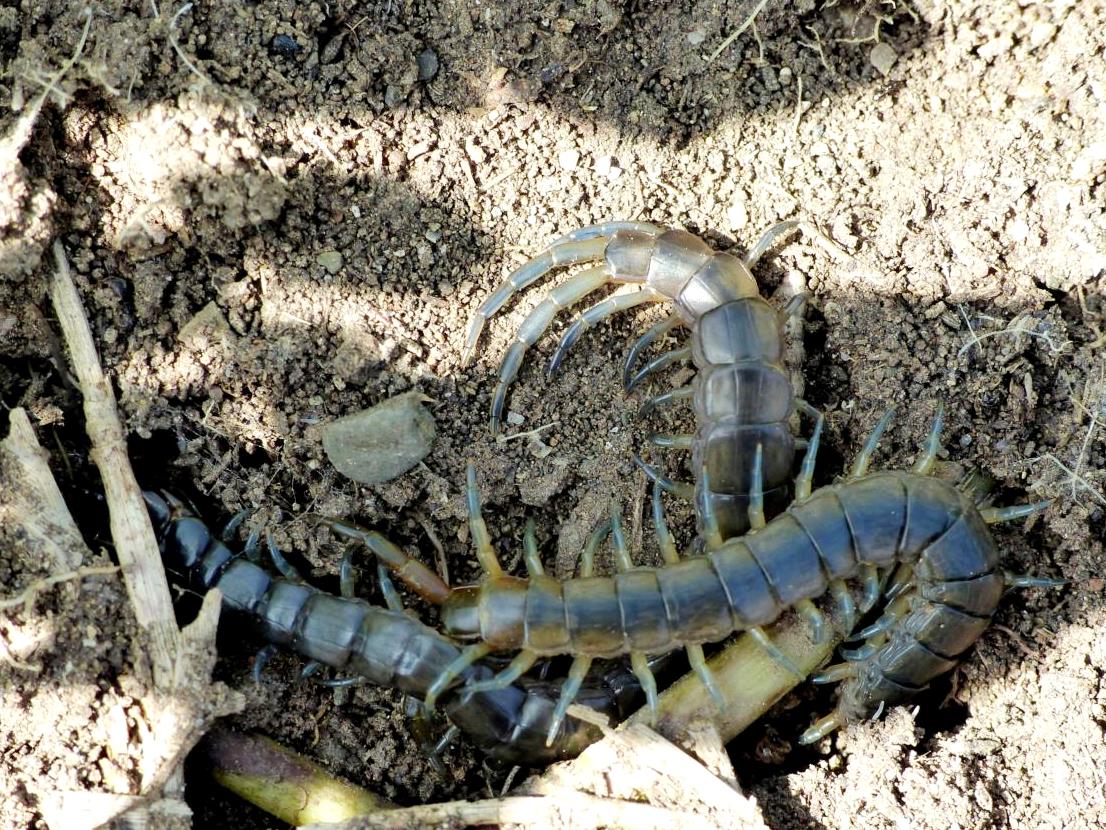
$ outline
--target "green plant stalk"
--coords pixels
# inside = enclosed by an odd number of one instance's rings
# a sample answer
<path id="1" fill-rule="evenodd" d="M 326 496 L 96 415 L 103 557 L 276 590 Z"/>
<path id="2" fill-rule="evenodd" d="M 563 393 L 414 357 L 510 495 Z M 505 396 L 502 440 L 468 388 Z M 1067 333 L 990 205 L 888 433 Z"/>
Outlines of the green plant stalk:
<path id="1" fill-rule="evenodd" d="M 339 821 L 394 807 L 390 802 L 366 790 L 335 778 L 322 767 L 262 736 L 238 733 L 218 726 L 207 734 L 199 749 L 207 756 L 214 779 L 227 789 L 284 822 L 297 825 Z"/>
<path id="2" fill-rule="evenodd" d="M 668 737 L 678 736 L 692 721 L 705 720 L 713 724 L 724 742 L 731 740 L 759 718 L 776 702 L 813 672 L 830 657 L 842 638 L 837 633 L 824 643 L 814 644 L 809 637 L 809 626 L 802 619 L 792 616 L 769 631 L 771 639 L 801 673 L 801 678 L 784 667 L 766 652 L 746 633 L 707 661 L 726 704 L 721 712 L 698 675 L 691 672 L 669 687 L 659 698 L 657 729 Z M 649 724 L 650 714 L 646 707 L 633 715 L 631 721 Z M 827 621 L 833 623 L 837 621 L 827 614 Z"/>

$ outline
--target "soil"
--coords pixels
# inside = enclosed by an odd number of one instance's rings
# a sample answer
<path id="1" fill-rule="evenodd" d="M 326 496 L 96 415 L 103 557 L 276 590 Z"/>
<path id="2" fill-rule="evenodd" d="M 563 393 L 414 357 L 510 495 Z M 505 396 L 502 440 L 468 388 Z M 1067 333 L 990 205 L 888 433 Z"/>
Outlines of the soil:
<path id="1" fill-rule="evenodd" d="M 887 406 L 899 412 L 878 464 L 910 464 L 939 402 L 948 407 L 947 460 L 995 478 L 1001 503 L 1054 498 L 1043 518 L 995 529 L 1010 570 L 1070 578 L 1068 589 L 1013 591 L 964 667 L 909 708 L 799 751 L 793 738 L 831 699 L 805 687 L 730 749 L 770 827 L 1106 827 L 1106 605 L 1103 546 L 1106 452 L 1098 419 L 1106 410 L 1102 288 L 1106 275 L 1106 10 L 1101 3 L 768 3 L 752 27 L 711 58 L 758 4 L 708 0 L 462 3 L 251 2 L 181 6 L 108 0 L 87 11 L 68 0 L 0 3 L 4 136 L 47 82 L 55 87 L 0 187 L 0 435 L 10 406 L 27 408 L 93 551 L 108 546 L 101 496 L 45 292 L 51 241 L 63 240 L 119 401 L 141 483 L 184 490 L 214 523 L 249 509 L 241 534 L 260 528 L 297 556 L 311 578 L 333 589 L 342 548 L 305 515 L 352 516 L 433 562 L 427 528 L 440 537 L 454 583 L 477 574 L 463 519 L 463 463 L 475 460 L 494 538 L 510 563 L 527 516 L 536 519 L 550 569 L 570 573 L 586 537 L 616 498 L 633 515 L 646 488 L 632 461 L 649 428 L 634 417 L 643 397 L 621 391 L 621 362 L 633 338 L 666 312 L 647 305 L 587 332 L 552 379 L 542 369 L 558 339 L 547 335 L 533 348 L 507 401 L 516 432 L 542 428 L 540 444 L 490 439 L 485 424 L 497 366 L 521 319 L 547 288 L 530 289 L 489 324 L 472 368 L 459 367 L 466 319 L 510 270 L 564 232 L 621 217 L 689 229 L 720 249 L 746 250 L 775 221 L 801 217 L 809 229 L 777 244 L 756 271 L 767 295 L 786 277 L 802 277 L 811 294 L 803 336 L 806 397 L 828 416 L 821 482 L 831 480 Z M 37 636 L 37 674 L 1 663 L 0 826 L 44 826 L 40 794 L 49 788 L 134 793 L 135 771 L 104 747 L 136 720 L 132 621 L 120 582 L 57 587 L 31 609 L 0 611 L 0 641 L 8 650 Z M 233 726 L 261 731 L 402 804 L 499 793 L 508 775 L 459 740 L 436 769 L 416 740 L 398 693 L 361 687 L 344 699 L 298 679 L 299 661 L 281 656 L 256 687 L 248 674 L 255 643 L 227 643 L 216 675 L 249 697 Z M 322 449 L 321 424 L 411 389 L 429 396 L 438 438 L 423 464 L 387 485 L 363 488 L 335 473 Z M 218 790 L 191 764 L 188 781 L 196 826 L 271 826 L 271 822 Z M 5 536 L 0 571 L 11 591 L 45 572 L 28 548 Z M 643 563 L 656 556 L 647 523 L 634 520 L 636 554 Z M 688 378 L 678 370 L 651 382 L 654 394 Z M 692 517 L 674 506 L 673 519 L 686 542 Z M 678 409 L 655 428 L 690 424 Z"/>

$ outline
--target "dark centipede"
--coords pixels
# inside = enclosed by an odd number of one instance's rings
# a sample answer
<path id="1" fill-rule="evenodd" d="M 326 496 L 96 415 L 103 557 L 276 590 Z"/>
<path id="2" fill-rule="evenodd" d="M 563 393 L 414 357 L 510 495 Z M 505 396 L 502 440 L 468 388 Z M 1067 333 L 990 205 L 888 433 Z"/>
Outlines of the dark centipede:
<path id="1" fill-rule="evenodd" d="M 275 577 L 257 565 L 236 555 L 212 534 L 207 526 L 176 501 L 146 490 L 145 497 L 167 569 L 184 577 L 192 589 L 203 592 L 217 586 L 223 594 L 224 609 L 245 620 L 262 639 L 334 668 L 420 698 L 442 671 L 457 659 L 461 651 L 452 641 L 405 613 L 377 607 L 361 600 L 334 596 L 307 585 Z M 583 721 L 569 719 L 562 722 L 551 745 L 546 741 L 560 688 L 559 684 L 529 679 L 493 691 L 472 693 L 459 685 L 489 679 L 495 671 L 478 663 L 458 678 L 443 700 L 446 717 L 488 755 L 512 763 L 538 765 L 574 756 L 600 736 L 597 728 Z M 580 702 L 618 721 L 635 708 L 641 692 L 634 676 L 621 666 L 615 665 L 598 677 L 589 678 L 580 695 Z"/>
<path id="2" fill-rule="evenodd" d="M 936 676 L 950 670 L 987 627 L 1006 585 L 1055 585 L 1055 581 L 1008 577 L 1000 568 L 1000 556 L 986 524 L 1021 517 L 1042 510 L 1047 503 L 980 510 L 971 498 L 950 484 L 930 477 L 939 448 L 940 416 L 913 471 L 867 472 L 871 456 L 891 416 L 887 414 L 870 438 L 846 481 L 810 492 L 810 482 L 820 434 L 814 433 L 796 487 L 797 499 L 785 512 L 743 537 L 707 546 L 703 554 L 657 568 L 632 568 L 624 550 L 616 557 L 621 571 L 612 577 L 586 577 L 560 582 L 531 567 L 529 580 L 502 574 L 484 528 L 472 468 L 469 477 L 470 516 L 477 553 L 488 574 L 478 585 L 454 589 L 442 607 L 443 626 L 451 637 L 478 641 L 450 671 L 494 651 L 520 650 L 513 666 L 500 675 L 502 683 L 541 656 L 568 653 L 576 656 L 557 709 L 562 715 L 593 659 L 628 653 L 635 657 L 722 640 L 735 631 L 748 631 L 786 666 L 763 629 L 793 607 L 810 620 L 816 641 L 828 636 L 828 622 L 812 601 L 831 593 L 847 634 L 854 628 L 855 612 L 849 581 L 863 583 L 862 610 L 870 609 L 882 594 L 881 574 L 894 574 L 882 619 L 859 633 L 866 641 L 846 663 L 828 669 L 824 679 L 844 680 L 836 711 L 803 734 L 806 741 L 915 694 Z M 658 506 L 657 531 L 662 548 L 675 552 Z M 689 650 L 693 666 L 711 688 L 709 669 Z M 451 679 L 448 671 L 434 682 L 441 689 Z M 494 680 L 476 683 L 475 689 L 496 688 Z M 648 691 L 640 659 L 634 667 Z M 715 522 L 708 510 L 702 521 L 709 527 Z"/>
<path id="3" fill-rule="evenodd" d="M 643 335 L 629 352 L 624 370 L 624 384 L 629 391 L 651 372 L 690 358 L 698 370 L 693 383 L 651 398 L 642 408 L 643 413 L 678 400 L 693 401 L 697 426 L 695 435 L 653 435 L 650 440 L 659 447 L 691 450 L 695 485 L 670 482 L 647 464 L 642 467 L 667 488 L 696 500 L 700 514 L 711 511 L 723 539 L 748 531 L 750 509 L 773 516 L 786 506 L 796 444 L 789 425 L 796 407 L 790 379 L 783 363 L 782 321 L 801 305 L 801 299 L 782 313 L 763 300 L 750 270 L 777 237 L 798 225 L 792 221 L 771 227 L 743 260 L 725 252 L 714 252 L 706 242 L 683 230 L 667 230 L 642 222 L 611 222 L 582 228 L 558 240 L 510 274 L 474 314 L 466 339 L 462 363 L 470 361 L 484 323 L 514 294 L 558 267 L 599 260 L 604 264 L 582 271 L 555 289 L 527 316 L 502 362 L 492 404 L 491 431 L 497 433 L 507 390 L 519 371 L 526 350 L 547 330 L 558 311 L 606 284 L 641 284 L 641 291 L 613 295 L 582 312 L 566 330 L 549 366 L 552 374 L 584 331 L 615 313 L 646 302 L 673 300 L 675 312 Z M 678 325 L 691 327 L 690 344 L 658 356 L 635 374 L 632 368 L 644 348 Z M 759 481 L 754 489 L 753 473 L 759 446 Z"/>

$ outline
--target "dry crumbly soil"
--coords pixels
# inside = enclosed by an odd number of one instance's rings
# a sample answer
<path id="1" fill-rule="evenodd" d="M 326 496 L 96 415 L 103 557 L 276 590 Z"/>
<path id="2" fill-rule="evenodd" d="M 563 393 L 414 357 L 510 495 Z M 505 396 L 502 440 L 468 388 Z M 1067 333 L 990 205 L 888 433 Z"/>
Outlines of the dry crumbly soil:
<path id="1" fill-rule="evenodd" d="M 557 337 L 537 343 L 507 401 L 521 432 L 543 426 L 542 444 L 490 439 L 485 424 L 495 371 L 515 328 L 546 289 L 533 288 L 491 322 L 472 368 L 458 366 L 466 319 L 505 274 L 556 236 L 593 222 L 626 217 L 690 229 L 721 249 L 746 249 L 774 221 L 801 217 L 810 229 L 778 244 L 757 271 L 767 294 L 786 277 L 802 277 L 811 292 L 800 367 L 808 399 L 828 415 L 823 482 L 831 479 L 887 406 L 900 408 L 879 463 L 909 464 L 939 402 L 948 407 L 947 458 L 996 478 L 1002 499 L 1055 498 L 1042 519 L 995 530 L 1012 569 L 1073 579 L 1065 591 L 1014 591 L 965 666 L 921 702 L 799 752 L 792 739 L 830 699 L 803 690 L 731 748 L 741 777 L 773 828 L 1106 827 L 1106 721 L 1103 520 L 1106 451 L 1098 421 L 1106 410 L 1102 290 L 1106 272 L 1106 10 L 1100 2 L 769 3 L 752 28 L 710 60 L 755 2 L 404 2 L 96 3 L 79 58 L 55 81 L 81 40 L 87 13 L 78 2 L 0 2 L 4 136 L 47 82 L 56 87 L 0 184 L 0 401 L 28 409 L 94 550 L 108 544 L 76 395 L 60 361 L 45 291 L 50 241 L 63 239 L 132 441 L 142 483 L 185 488 L 217 522 L 244 508 L 255 511 L 242 531 L 262 527 L 331 588 L 341 549 L 303 514 L 357 517 L 432 559 L 431 531 L 441 538 L 454 582 L 476 574 L 463 523 L 463 461 L 476 460 L 493 534 L 511 562 L 525 517 L 536 517 L 550 567 L 565 575 L 613 498 L 639 513 L 645 480 L 631 462 L 649 428 L 634 418 L 642 396 L 622 393 L 619 366 L 633 337 L 664 312 L 646 306 L 585 334 L 553 379 L 542 372 Z M 31 612 L 0 611 L 0 642 L 7 650 L 38 636 L 36 674 L 0 663 L 0 826 L 41 826 L 40 793 L 53 787 L 128 792 L 136 780 L 123 748 L 134 725 L 132 623 L 118 582 L 51 592 Z M 297 680 L 298 661 L 280 657 L 255 689 L 248 676 L 252 643 L 228 643 L 218 676 L 247 692 L 248 708 L 232 725 L 260 730 L 403 804 L 499 792 L 508 774 L 458 742 L 438 771 L 421 751 L 396 693 L 361 688 L 344 699 Z M 321 424 L 412 388 L 430 396 L 439 436 L 424 464 L 389 485 L 360 488 L 331 470 L 320 441 Z M 197 826 L 270 824 L 188 772 Z M 13 591 L 43 569 L 9 532 L 1 531 L 0 576 Z M 633 522 L 639 562 L 657 557 L 649 532 Z M 652 382 L 654 393 L 688 378 L 678 370 Z M 655 428 L 688 426 L 679 410 Z M 672 510 L 686 540 L 689 515 Z"/>

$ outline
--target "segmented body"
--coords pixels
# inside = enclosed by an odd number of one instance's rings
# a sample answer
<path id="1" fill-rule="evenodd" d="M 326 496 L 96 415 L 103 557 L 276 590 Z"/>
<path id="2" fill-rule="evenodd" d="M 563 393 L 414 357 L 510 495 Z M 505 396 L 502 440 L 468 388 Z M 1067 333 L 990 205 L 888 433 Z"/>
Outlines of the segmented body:
<path id="1" fill-rule="evenodd" d="M 909 568 L 911 586 L 888 611 L 890 623 L 869 639 L 865 655 L 854 662 L 841 695 L 838 713 L 842 722 L 859 718 L 918 691 L 935 676 L 949 670 L 987 627 L 1004 588 L 997 550 L 982 515 L 970 499 L 951 485 L 916 473 L 894 471 L 871 474 L 821 489 L 790 507 L 760 530 L 675 564 L 562 582 L 543 577 L 527 580 L 501 575 L 471 587 L 455 589 L 442 611 L 447 632 L 458 638 L 478 638 L 494 649 L 520 649 L 540 655 L 563 653 L 591 656 L 609 656 L 633 651 L 653 653 L 684 645 L 720 641 L 734 631 L 749 630 L 775 622 L 787 609 L 825 594 L 832 584 L 864 576 L 865 571 Z"/>
<path id="2" fill-rule="evenodd" d="M 745 259 L 713 250 L 706 242 L 687 232 L 636 222 L 613 222 L 586 227 L 556 241 L 509 276 L 475 313 L 466 339 L 463 363 L 470 359 L 485 321 L 505 304 L 509 297 L 557 267 L 601 260 L 603 264 L 580 273 L 552 291 L 524 320 L 502 363 L 492 405 L 491 430 L 497 433 L 507 389 L 516 377 L 526 350 L 548 329 L 557 311 L 607 284 L 631 283 L 643 286 L 637 293 L 614 295 L 584 311 L 566 331 L 549 367 L 553 372 L 583 331 L 611 314 L 648 301 L 672 301 L 675 313 L 666 321 L 650 330 L 631 350 L 623 380 L 630 389 L 648 373 L 679 360 L 692 359 L 698 372 L 692 385 L 651 399 L 646 408 L 684 398 L 693 398 L 697 424 L 695 436 L 656 436 L 658 445 L 693 451 L 694 495 L 701 512 L 712 510 L 724 538 L 747 531 L 754 460 L 759 446 L 763 455 L 760 487 L 768 516 L 787 506 L 795 443 L 788 423 L 796 410 L 790 380 L 783 362 L 782 315 L 762 298 L 750 270 L 776 236 L 794 227 L 795 222 L 781 223 L 768 231 Z M 690 344 L 653 360 L 635 376 L 629 370 L 642 348 L 679 323 L 691 327 Z"/>
<path id="3" fill-rule="evenodd" d="M 161 495 L 147 491 L 145 496 L 167 568 L 186 577 L 191 587 L 201 593 L 217 586 L 223 594 L 224 609 L 246 620 L 260 638 L 336 669 L 421 698 L 434 680 L 461 653 L 455 643 L 407 614 L 374 606 L 361 600 L 332 596 L 313 587 L 272 576 L 259 566 L 232 553 L 199 518 L 169 504 Z M 561 686 L 550 682 L 527 680 L 494 691 L 470 693 L 455 688 L 443 701 L 447 717 L 488 754 L 513 763 L 540 764 L 574 756 L 600 736 L 596 728 L 580 720 L 563 721 L 552 744 L 545 743 Z M 580 702 L 619 720 L 636 706 L 641 690 L 631 673 L 617 665 L 598 678 L 591 679 L 582 690 Z M 468 683 L 490 678 L 495 672 L 484 664 L 475 664 L 458 681 Z"/>

